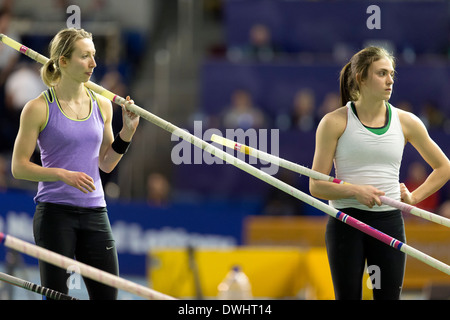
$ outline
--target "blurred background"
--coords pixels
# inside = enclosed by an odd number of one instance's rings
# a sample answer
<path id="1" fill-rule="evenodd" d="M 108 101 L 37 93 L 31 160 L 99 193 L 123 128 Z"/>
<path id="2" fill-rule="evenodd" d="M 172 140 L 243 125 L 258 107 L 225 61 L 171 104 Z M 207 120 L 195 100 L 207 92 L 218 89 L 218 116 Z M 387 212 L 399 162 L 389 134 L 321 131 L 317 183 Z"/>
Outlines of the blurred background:
<path id="1" fill-rule="evenodd" d="M 226 129 L 256 130 L 260 139 L 265 132 L 269 152 L 277 152 L 280 157 L 310 167 L 314 151 L 316 127 L 323 115 L 339 106 L 339 72 L 352 55 L 367 45 L 380 45 L 393 52 L 397 59 L 397 72 L 391 104 L 420 116 L 431 136 L 448 156 L 450 152 L 450 63 L 450 5 L 448 1 L 421 0 L 409 1 L 204 0 L 100 0 L 88 1 L 40 0 L 1 0 L 0 32 L 47 56 L 49 42 L 59 30 L 65 28 L 72 13 L 66 9 L 74 4 L 80 8 L 81 27 L 93 33 L 98 65 L 91 80 L 121 96 L 130 95 L 139 106 L 210 143 L 209 128 L 226 136 Z M 255 298 L 280 299 L 334 299 L 324 246 L 325 214 L 230 165 L 197 161 L 208 156 L 199 149 L 181 143 L 167 132 L 142 119 L 130 150 L 113 173 L 102 175 L 109 213 L 119 252 L 121 274 L 169 295 L 185 298 L 216 298 L 218 285 L 234 265 L 240 265 L 249 278 Z M 38 184 L 13 179 L 10 172 L 10 160 L 21 110 L 27 101 L 39 95 L 45 88 L 39 77 L 39 65 L 4 45 L 0 45 L 0 231 L 32 242 L 33 197 Z M 435 299 L 450 298 L 450 281 L 448 276 L 412 258 L 408 258 L 403 298 Z M 450 235 L 444 227 L 405 214 L 408 244 L 446 263 L 450 262 Z M 0 268 L 39 284 L 35 259 L 2 248 L 0 252 Z M 413 191 L 431 170 L 415 150 L 406 145 L 400 179 Z M 449 184 L 417 206 L 450 218 Z M 309 194 L 308 179 L 280 168 L 276 177 Z M 14 290 L 0 282 L 0 299 L 24 299 L 22 289 Z M 370 5 L 379 6 L 379 30 L 367 27 L 374 12 L 367 10 Z M 121 127 L 120 108 L 113 106 L 118 113 L 112 126 L 117 133 Z M 365 286 L 364 299 L 371 299 L 370 290 Z M 39 164 L 39 149 L 33 159 Z M 85 297 L 83 289 L 73 294 Z M 185 160 L 181 163 L 173 161 L 176 156 Z M 277 140 L 271 140 L 270 134 L 275 132 Z M 256 167 L 268 166 L 257 161 Z"/>

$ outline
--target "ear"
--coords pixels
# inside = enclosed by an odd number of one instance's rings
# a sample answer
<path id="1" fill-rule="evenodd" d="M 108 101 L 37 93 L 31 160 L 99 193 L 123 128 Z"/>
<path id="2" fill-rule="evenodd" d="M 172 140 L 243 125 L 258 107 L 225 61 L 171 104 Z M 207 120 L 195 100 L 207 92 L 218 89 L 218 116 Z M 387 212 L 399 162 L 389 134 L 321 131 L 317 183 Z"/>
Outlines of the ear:
<path id="1" fill-rule="evenodd" d="M 360 89 L 365 82 L 365 78 L 364 80 L 361 73 L 357 73 L 355 77 L 356 82 L 358 86 L 358 89 L 359 87 Z"/>
<path id="2" fill-rule="evenodd" d="M 67 58 L 63 56 L 60 56 L 59 61 L 59 65 L 60 67 L 64 67 L 67 66 Z"/>
<path id="3" fill-rule="evenodd" d="M 361 73 L 357 73 L 355 79 L 356 77 L 356 83 L 357 81 L 358 85 L 362 84 L 363 80 L 362 79 Z"/>

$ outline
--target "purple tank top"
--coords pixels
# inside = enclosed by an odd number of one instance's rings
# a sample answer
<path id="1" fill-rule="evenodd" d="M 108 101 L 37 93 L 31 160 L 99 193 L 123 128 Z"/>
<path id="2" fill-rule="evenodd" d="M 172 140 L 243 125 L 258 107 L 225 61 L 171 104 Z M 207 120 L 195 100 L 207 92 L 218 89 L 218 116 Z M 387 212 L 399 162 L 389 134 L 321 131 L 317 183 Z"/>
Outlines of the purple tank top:
<path id="1" fill-rule="evenodd" d="M 98 102 L 94 93 L 87 89 L 91 103 L 90 114 L 86 119 L 78 120 L 67 117 L 63 112 L 56 97 L 54 89 L 52 88 L 43 93 L 48 107 L 48 117 L 46 125 L 39 135 L 37 142 L 40 149 L 42 166 L 46 167 L 63 168 L 72 171 L 84 172 L 94 179 L 96 190 L 86 194 L 75 188 L 61 181 L 51 182 L 39 182 L 35 202 L 46 202 L 91 208 L 106 206 L 99 170 L 99 152 L 103 137 L 104 120 Z"/>

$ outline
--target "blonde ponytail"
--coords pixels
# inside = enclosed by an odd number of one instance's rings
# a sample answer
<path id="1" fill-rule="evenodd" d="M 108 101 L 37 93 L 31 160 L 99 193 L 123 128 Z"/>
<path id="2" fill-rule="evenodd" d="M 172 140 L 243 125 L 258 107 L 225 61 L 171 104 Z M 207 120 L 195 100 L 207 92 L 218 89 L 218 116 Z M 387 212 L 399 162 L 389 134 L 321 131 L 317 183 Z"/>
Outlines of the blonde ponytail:
<path id="1" fill-rule="evenodd" d="M 61 77 L 61 72 L 59 68 L 56 64 L 52 59 L 50 59 L 44 65 L 41 69 L 41 77 L 43 81 L 47 87 L 54 87 L 59 81 Z"/>

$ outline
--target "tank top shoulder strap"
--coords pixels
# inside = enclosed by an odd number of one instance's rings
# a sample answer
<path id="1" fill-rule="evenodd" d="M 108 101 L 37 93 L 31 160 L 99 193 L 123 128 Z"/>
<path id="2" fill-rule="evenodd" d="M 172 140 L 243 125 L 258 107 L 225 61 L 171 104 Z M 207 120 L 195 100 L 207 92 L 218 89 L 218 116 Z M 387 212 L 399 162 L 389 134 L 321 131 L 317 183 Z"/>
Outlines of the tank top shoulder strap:
<path id="1" fill-rule="evenodd" d="M 55 108 L 52 105 L 57 104 L 55 94 L 53 88 L 49 88 L 41 93 L 46 103 L 47 111 L 46 121 L 40 130 L 41 133 L 45 128 L 46 128 L 49 121 L 52 116 L 51 114 L 53 113 Z"/>
<path id="2" fill-rule="evenodd" d="M 87 91 L 89 95 L 92 100 L 93 101 L 97 102 L 98 105 L 98 100 L 96 94 L 90 89 L 86 87 L 86 91 Z"/>
<path id="3" fill-rule="evenodd" d="M 86 89 L 91 99 L 93 108 L 94 108 L 93 112 L 98 112 L 98 113 L 103 121 L 104 123 L 105 121 L 105 117 L 101 108 L 101 106 L 96 93 L 90 89 L 86 87 Z M 98 110 L 95 110 L 96 109 Z"/>
<path id="4" fill-rule="evenodd" d="M 53 90 L 50 88 L 47 89 L 47 90 L 43 92 L 44 97 L 47 102 L 50 103 L 56 102 L 55 101 L 55 96 Z"/>

